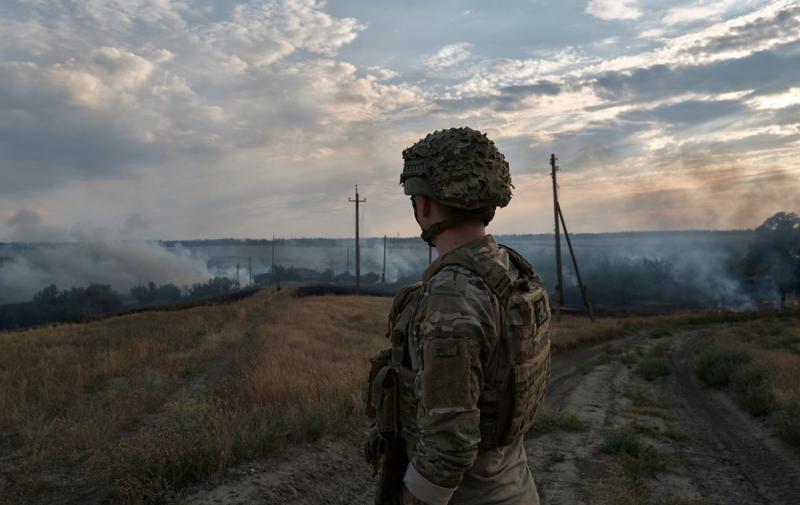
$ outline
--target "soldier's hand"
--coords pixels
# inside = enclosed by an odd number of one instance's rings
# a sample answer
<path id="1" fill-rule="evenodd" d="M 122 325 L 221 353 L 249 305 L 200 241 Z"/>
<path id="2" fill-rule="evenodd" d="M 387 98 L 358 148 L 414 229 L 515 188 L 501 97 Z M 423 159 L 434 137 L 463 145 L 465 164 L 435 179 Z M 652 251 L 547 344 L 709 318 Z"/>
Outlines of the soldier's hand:
<path id="1" fill-rule="evenodd" d="M 400 505 L 426 505 L 425 503 L 418 499 L 410 492 L 406 486 L 403 486 L 402 493 L 401 491 Z"/>
<path id="2" fill-rule="evenodd" d="M 367 439 L 364 444 L 364 456 L 366 461 L 372 468 L 375 476 L 379 469 L 381 455 L 384 451 L 383 440 L 379 434 L 376 427 L 372 426 L 368 432 Z"/>

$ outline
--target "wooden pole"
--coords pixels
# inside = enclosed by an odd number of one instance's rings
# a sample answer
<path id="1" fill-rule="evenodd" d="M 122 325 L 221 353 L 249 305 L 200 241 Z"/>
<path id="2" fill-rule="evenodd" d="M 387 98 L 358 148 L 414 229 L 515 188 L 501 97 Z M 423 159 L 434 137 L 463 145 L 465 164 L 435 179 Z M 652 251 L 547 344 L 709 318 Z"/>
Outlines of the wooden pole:
<path id="1" fill-rule="evenodd" d="M 383 242 L 383 265 L 381 279 L 381 283 L 386 283 L 386 274 L 387 252 L 387 237 L 388 236 L 384 235 Z"/>
<path id="2" fill-rule="evenodd" d="M 593 308 L 589 300 L 586 285 L 583 283 L 574 251 L 561 208 L 559 203 L 557 208 L 560 221 L 564 231 L 564 235 L 566 239 L 580 289 L 583 302 L 589 313 L 591 321 L 594 321 L 594 317 Z"/>
<path id="3" fill-rule="evenodd" d="M 557 302 L 556 309 L 558 318 L 560 318 L 561 310 L 564 304 L 563 280 L 561 255 L 559 212 L 557 176 L 558 167 L 556 163 L 557 159 L 554 154 L 551 154 L 550 160 L 553 191 L 555 232 L 555 249 L 556 271 L 556 286 L 555 286 Z"/>
<path id="4" fill-rule="evenodd" d="M 270 271 L 273 282 L 276 280 L 275 267 L 275 236 L 274 233 L 272 237 L 271 250 L 271 271 Z"/>
<path id="5" fill-rule="evenodd" d="M 350 202 L 355 203 L 355 260 L 356 282 L 356 292 L 360 291 L 360 252 L 359 227 L 359 203 L 366 203 L 366 198 L 362 199 L 359 198 L 358 188 L 356 184 L 355 189 L 355 199 L 349 199 Z"/>

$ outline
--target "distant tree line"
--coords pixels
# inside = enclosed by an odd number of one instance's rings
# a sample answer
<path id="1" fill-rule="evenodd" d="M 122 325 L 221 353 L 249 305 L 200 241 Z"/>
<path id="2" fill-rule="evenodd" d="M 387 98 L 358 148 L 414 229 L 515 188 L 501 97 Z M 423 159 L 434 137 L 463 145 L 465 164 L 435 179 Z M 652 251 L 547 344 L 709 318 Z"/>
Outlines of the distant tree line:
<path id="1" fill-rule="evenodd" d="M 118 313 L 123 309 L 124 303 L 123 297 L 108 285 L 92 284 L 85 287 L 74 287 L 67 290 L 60 290 L 53 284 L 34 294 L 32 301 L 28 302 L 0 305 L 0 330 L 15 329 L 56 322 L 85 322 Z M 185 300 L 208 298 L 226 294 L 235 290 L 233 280 L 223 277 L 215 277 L 203 283 L 197 283 L 182 289 L 173 284 L 156 285 L 153 281 L 146 285 L 133 287 L 129 291 L 130 298 L 140 306 L 157 305 Z"/>
<path id="2" fill-rule="evenodd" d="M 55 285 L 51 285 L 38 292 L 31 302 L 11 304 L 0 306 L 0 329 L 7 329 L 20 328 L 52 322 L 84 322 L 117 312 L 123 307 L 122 297 L 107 285 L 92 284 L 85 287 L 74 287 L 68 290 L 60 291 Z"/>

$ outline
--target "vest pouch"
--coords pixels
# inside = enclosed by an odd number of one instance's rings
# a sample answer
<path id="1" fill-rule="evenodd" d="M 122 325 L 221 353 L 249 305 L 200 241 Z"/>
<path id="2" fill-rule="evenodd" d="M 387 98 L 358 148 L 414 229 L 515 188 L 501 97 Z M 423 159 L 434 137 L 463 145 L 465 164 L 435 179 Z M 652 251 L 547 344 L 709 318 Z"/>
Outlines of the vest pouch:
<path id="1" fill-rule="evenodd" d="M 371 405 L 375 412 L 375 421 L 378 431 L 383 438 L 392 439 L 399 435 L 398 414 L 399 386 L 396 371 L 390 366 L 384 366 L 377 374 L 371 388 Z"/>
<path id="2" fill-rule="evenodd" d="M 508 430 L 502 438 L 501 445 L 506 445 L 517 437 L 526 433 L 532 426 L 536 412 L 543 395 L 549 373 L 549 362 L 542 363 L 532 360 L 513 367 L 512 372 L 511 395 L 512 404 L 509 417 Z"/>
<path id="3" fill-rule="evenodd" d="M 382 368 L 386 367 L 389 363 L 391 353 L 391 349 L 386 349 L 370 357 L 370 368 L 366 390 L 365 407 L 365 413 L 370 418 L 375 418 L 376 414 L 376 411 L 372 403 L 372 388 L 378 374 Z"/>

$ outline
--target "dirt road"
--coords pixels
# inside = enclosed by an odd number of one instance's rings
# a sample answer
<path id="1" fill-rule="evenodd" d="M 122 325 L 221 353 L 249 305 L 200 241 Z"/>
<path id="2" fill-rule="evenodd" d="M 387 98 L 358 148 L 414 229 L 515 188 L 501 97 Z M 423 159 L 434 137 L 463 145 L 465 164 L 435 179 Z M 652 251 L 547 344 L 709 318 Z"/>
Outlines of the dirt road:
<path id="1" fill-rule="evenodd" d="M 554 355 L 550 386 L 542 418 L 550 419 L 529 436 L 525 443 L 543 505 L 604 504 L 730 504 L 797 505 L 800 501 L 800 456 L 782 444 L 763 424 L 738 409 L 723 393 L 702 388 L 691 371 L 691 357 L 701 335 L 697 331 L 654 339 L 644 335 Z M 359 443 L 355 435 L 349 440 L 330 441 L 313 447 L 295 447 L 283 455 L 238 468 L 188 495 L 182 503 L 191 505 L 265 503 L 297 505 L 328 504 L 371 504 L 374 482 L 359 453 Z M 655 353 L 668 363 L 669 374 L 647 382 L 637 371 L 638 364 Z"/>

